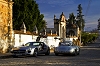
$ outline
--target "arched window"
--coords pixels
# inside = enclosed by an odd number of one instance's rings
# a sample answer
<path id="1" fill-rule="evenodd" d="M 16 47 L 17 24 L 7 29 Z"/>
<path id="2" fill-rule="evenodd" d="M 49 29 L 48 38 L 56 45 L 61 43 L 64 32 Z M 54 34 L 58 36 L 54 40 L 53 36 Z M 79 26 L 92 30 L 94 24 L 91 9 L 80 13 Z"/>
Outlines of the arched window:
<path id="1" fill-rule="evenodd" d="M 71 29 L 68 33 L 68 35 L 73 36 L 75 35 L 75 32 L 72 30 Z"/>

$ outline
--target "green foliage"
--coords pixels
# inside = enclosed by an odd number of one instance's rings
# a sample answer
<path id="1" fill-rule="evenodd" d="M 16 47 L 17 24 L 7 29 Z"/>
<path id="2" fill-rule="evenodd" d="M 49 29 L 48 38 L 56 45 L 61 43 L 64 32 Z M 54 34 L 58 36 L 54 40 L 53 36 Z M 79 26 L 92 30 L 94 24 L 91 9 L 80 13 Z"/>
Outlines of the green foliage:
<path id="1" fill-rule="evenodd" d="M 35 25 L 37 26 L 38 30 L 42 29 L 44 26 L 45 28 L 46 22 L 43 20 L 44 16 L 43 14 L 40 14 L 40 9 L 39 11 L 38 5 L 35 0 L 12 0 L 14 1 L 13 8 L 13 29 L 16 30 L 20 30 L 20 28 L 23 22 L 24 22 L 27 30 L 32 32 Z"/>
<path id="2" fill-rule="evenodd" d="M 72 24 L 75 24 L 75 18 L 74 13 L 70 13 L 72 14 L 69 14 L 69 17 L 68 22 Z"/>
<path id="3" fill-rule="evenodd" d="M 98 34 L 93 33 L 89 33 L 83 32 L 82 35 L 81 39 L 82 37 L 82 41 L 84 45 L 88 43 L 90 43 L 96 40 L 98 36 Z"/>
<path id="4" fill-rule="evenodd" d="M 77 15 L 77 19 L 78 19 L 76 22 L 80 29 L 81 30 L 83 31 L 85 26 L 85 20 L 83 18 L 84 15 L 82 15 L 82 8 L 80 3 L 78 6 L 78 10 L 76 11 L 78 11 Z"/>

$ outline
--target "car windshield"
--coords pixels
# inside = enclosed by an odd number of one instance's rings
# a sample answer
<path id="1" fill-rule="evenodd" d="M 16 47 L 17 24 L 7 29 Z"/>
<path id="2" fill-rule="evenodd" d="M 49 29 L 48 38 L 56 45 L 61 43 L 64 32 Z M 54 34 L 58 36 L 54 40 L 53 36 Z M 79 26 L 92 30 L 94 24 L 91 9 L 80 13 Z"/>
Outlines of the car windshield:
<path id="1" fill-rule="evenodd" d="M 29 42 L 24 45 L 25 46 L 39 46 L 40 44 L 40 42 Z"/>
<path id="2" fill-rule="evenodd" d="M 73 43 L 69 42 L 62 42 L 58 44 L 61 46 L 69 46 Z"/>

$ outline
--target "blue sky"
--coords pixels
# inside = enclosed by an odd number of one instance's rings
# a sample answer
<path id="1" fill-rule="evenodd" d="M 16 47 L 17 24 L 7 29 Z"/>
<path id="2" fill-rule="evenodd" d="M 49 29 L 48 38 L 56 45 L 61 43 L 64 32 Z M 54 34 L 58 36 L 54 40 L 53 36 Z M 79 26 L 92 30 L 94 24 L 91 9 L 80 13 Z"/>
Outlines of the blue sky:
<path id="1" fill-rule="evenodd" d="M 47 27 L 49 28 L 53 28 L 54 27 L 54 23 L 53 18 L 55 14 L 57 18 L 60 18 L 61 13 L 63 12 L 67 20 L 68 18 L 70 13 L 74 13 L 75 17 L 76 16 L 78 12 L 77 11 L 78 8 L 77 8 L 80 3 L 83 9 L 82 11 L 84 16 L 83 18 L 85 19 L 85 30 L 88 31 L 92 30 L 93 29 L 97 28 L 98 22 L 99 17 L 100 19 L 100 0 L 36 0 L 37 5 L 38 3 L 39 9 L 41 14 L 44 14 L 44 21 L 45 19 L 47 23 Z"/>

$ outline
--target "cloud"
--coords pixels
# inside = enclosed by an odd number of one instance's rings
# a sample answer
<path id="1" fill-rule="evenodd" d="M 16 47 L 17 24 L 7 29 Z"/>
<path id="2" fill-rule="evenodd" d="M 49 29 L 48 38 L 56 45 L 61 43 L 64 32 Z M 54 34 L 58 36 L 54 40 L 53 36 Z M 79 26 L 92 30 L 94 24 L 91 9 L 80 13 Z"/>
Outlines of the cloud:
<path id="1" fill-rule="evenodd" d="M 36 0 L 36 2 L 44 4 L 48 4 L 52 6 L 53 7 L 58 6 L 62 7 L 66 5 L 69 5 L 74 3 L 74 0 L 44 0 L 46 1 L 42 0 Z"/>
<path id="2" fill-rule="evenodd" d="M 53 28 L 54 26 L 53 15 L 51 17 L 50 13 L 44 13 L 45 15 L 44 14 L 44 19 L 47 23 L 47 28 Z"/>
<path id="3" fill-rule="evenodd" d="M 46 20 L 47 24 L 48 29 L 49 28 L 53 28 L 54 27 L 54 23 L 53 18 L 54 20 L 54 15 L 56 15 L 56 18 L 59 19 L 62 12 L 56 13 L 46 12 L 42 13 L 44 14 L 44 20 Z M 68 12 L 63 13 L 65 14 L 65 18 L 66 16 L 66 13 Z M 67 17 L 68 17 L 68 16 L 67 15 Z M 66 18 L 66 19 L 67 19 L 68 18 Z"/>
<path id="4" fill-rule="evenodd" d="M 56 5 L 54 4 L 60 4 L 58 5 L 63 4 L 71 4 L 75 1 L 73 0 L 44 0 L 46 1 L 42 0 L 36 0 L 36 2 L 43 3 L 52 4 Z"/>
<path id="5" fill-rule="evenodd" d="M 90 26 L 93 27 L 90 25 L 96 25 L 97 27 L 98 22 L 89 22 L 84 25 L 86 26 Z"/>
<path id="6" fill-rule="evenodd" d="M 87 12 L 87 14 L 84 14 L 87 9 L 88 3 L 90 1 L 86 0 L 36 0 L 36 1 L 39 5 L 40 10 L 42 14 L 44 14 L 45 17 L 43 18 L 45 19 L 47 23 L 47 27 L 51 28 L 54 27 L 54 23 L 53 19 L 54 17 L 52 16 L 57 15 L 55 16 L 59 19 L 62 12 L 64 12 L 64 14 L 67 20 L 69 18 L 69 14 L 72 13 L 74 13 L 75 17 L 77 14 L 78 4 L 80 4 L 81 3 L 83 8 L 83 12 L 82 10 L 84 16 L 85 22 L 85 28 L 90 27 L 91 27 L 91 29 L 97 28 L 98 22 L 99 17 L 100 19 L 100 12 L 99 5 L 100 5 L 98 1 L 100 0 L 92 1 L 89 8 Z M 96 9 L 93 9 L 94 8 Z"/>
<path id="7" fill-rule="evenodd" d="M 100 16 L 98 15 L 89 15 L 91 16 L 87 16 L 85 19 L 86 23 L 85 24 L 85 30 L 88 31 L 95 29 L 97 29 L 98 21 L 98 20 Z"/>

